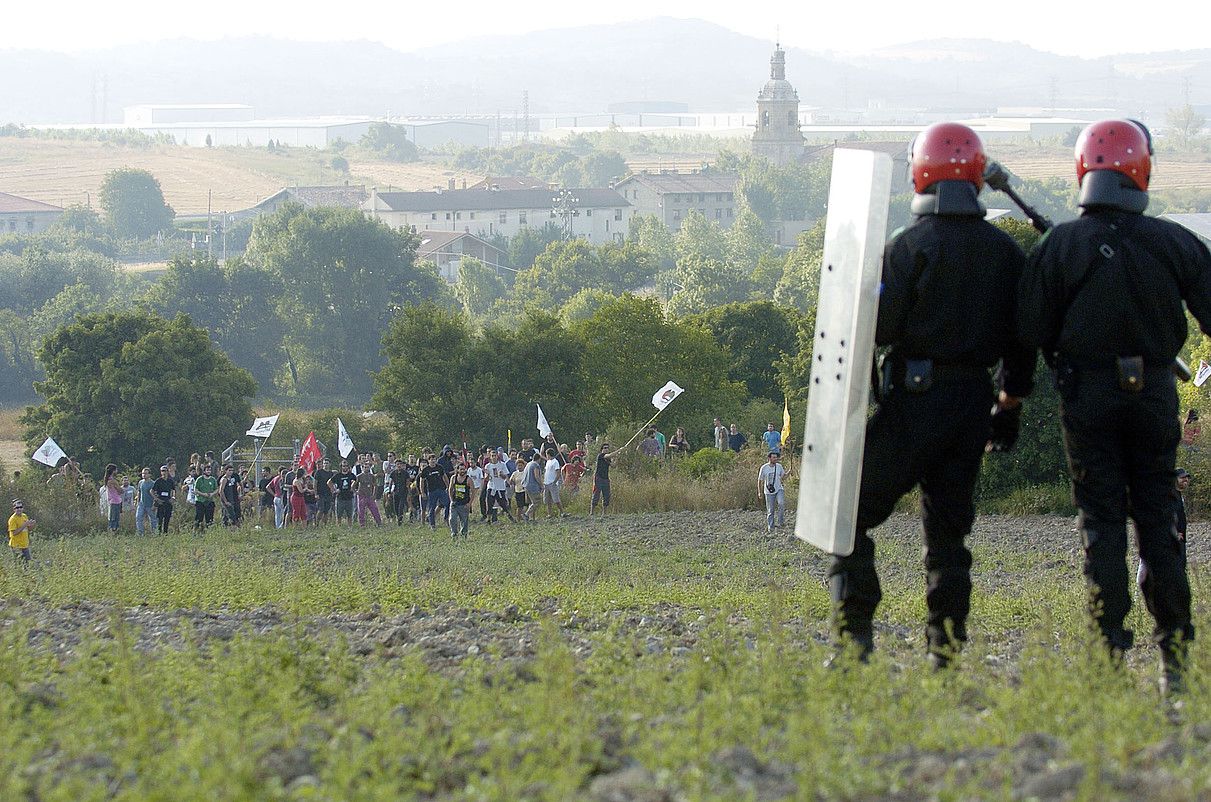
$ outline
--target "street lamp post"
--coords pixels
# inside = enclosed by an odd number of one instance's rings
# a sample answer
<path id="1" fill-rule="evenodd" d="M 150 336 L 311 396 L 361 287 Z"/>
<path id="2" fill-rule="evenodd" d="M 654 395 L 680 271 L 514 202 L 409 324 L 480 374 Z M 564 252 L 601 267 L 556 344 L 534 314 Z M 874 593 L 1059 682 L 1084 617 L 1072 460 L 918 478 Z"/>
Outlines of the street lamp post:
<path id="1" fill-rule="evenodd" d="M 579 205 L 580 199 L 573 191 L 567 188 L 561 188 L 552 200 L 552 209 L 555 215 L 561 218 L 563 223 L 564 239 L 571 239 L 573 235 L 573 219 L 580 215 Z"/>

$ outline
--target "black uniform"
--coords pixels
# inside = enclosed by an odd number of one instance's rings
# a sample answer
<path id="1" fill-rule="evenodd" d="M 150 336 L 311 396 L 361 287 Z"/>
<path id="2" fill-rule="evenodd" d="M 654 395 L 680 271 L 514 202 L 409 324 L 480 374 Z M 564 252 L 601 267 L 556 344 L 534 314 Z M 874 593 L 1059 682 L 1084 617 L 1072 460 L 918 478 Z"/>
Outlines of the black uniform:
<path id="1" fill-rule="evenodd" d="M 890 241 L 884 253 L 882 289 L 876 335 L 877 344 L 891 347 L 883 362 L 887 376 L 879 405 L 867 428 L 854 553 L 835 558 L 830 570 L 830 587 L 838 618 L 837 627 L 866 650 L 872 647 L 872 618 L 882 595 L 874 563 L 874 543 L 866 532 L 887 520 L 899 498 L 921 484 L 927 576 L 928 635 L 931 651 L 939 655 L 951 640 L 966 640 L 965 622 L 969 611 L 971 554 L 963 544 L 974 520 L 973 492 L 990 430 L 990 412 L 996 399 L 988 370 L 1002 360 L 1005 391 L 1014 397 L 1030 394 L 1036 351 L 1019 345 L 1014 335 L 1015 292 L 1024 263 L 1024 253 L 1008 235 L 983 220 L 973 196 L 969 214 L 924 215 Z M 932 378 L 913 381 L 926 367 L 919 360 L 930 360 Z"/>
<path id="2" fill-rule="evenodd" d="M 1211 329 L 1211 255 L 1195 236 L 1172 222 L 1099 206 L 1047 233 L 1031 256 L 1020 286 L 1019 333 L 1023 341 L 1040 345 L 1055 361 L 1064 435 L 1085 550 L 1084 571 L 1090 585 L 1090 605 L 1109 647 L 1122 650 L 1131 647 L 1134 634 L 1122 627 L 1130 607 L 1126 522 L 1128 514 L 1135 520 L 1140 556 L 1149 569 L 1142 589 L 1145 602 L 1156 621 L 1155 638 L 1168 658 L 1177 635 L 1185 642 L 1193 638 L 1190 589 L 1174 525 L 1172 498 L 1176 449 L 1180 439 L 1178 401 L 1171 366 L 1187 335 L 1183 299 L 1206 333 Z M 1121 357 L 1140 357 L 1137 367 L 1121 361 Z"/>

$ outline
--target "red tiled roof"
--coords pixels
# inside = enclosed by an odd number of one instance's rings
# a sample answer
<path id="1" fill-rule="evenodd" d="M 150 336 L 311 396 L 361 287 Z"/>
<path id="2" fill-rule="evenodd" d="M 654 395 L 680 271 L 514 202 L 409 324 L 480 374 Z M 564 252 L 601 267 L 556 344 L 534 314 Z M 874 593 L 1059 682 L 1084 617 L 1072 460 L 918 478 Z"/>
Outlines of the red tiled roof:
<path id="1" fill-rule="evenodd" d="M 56 206 L 38 201 L 6 193 L 0 191 L 0 214 L 28 213 L 33 212 L 59 212 L 63 211 L 62 207 Z"/>

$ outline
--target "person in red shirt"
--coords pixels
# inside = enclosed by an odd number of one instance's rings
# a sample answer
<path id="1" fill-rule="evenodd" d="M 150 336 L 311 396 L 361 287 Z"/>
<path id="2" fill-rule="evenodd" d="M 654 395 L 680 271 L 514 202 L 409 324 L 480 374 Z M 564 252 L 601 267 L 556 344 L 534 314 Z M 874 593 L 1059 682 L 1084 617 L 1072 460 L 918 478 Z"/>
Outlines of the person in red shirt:
<path id="1" fill-rule="evenodd" d="M 586 469 L 584 465 L 582 456 L 575 454 L 562 468 L 562 478 L 566 490 L 571 496 L 577 492 L 580 479 L 584 474 Z"/>

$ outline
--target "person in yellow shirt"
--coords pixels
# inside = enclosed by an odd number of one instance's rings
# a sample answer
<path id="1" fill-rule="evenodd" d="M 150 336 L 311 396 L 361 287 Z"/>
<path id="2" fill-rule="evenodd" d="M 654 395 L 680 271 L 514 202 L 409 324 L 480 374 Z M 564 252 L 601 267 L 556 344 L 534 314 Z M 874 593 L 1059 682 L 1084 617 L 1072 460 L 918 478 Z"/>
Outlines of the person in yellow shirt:
<path id="1" fill-rule="evenodd" d="M 13 513 L 8 520 L 8 529 L 9 545 L 24 562 L 30 562 L 29 533 L 34 526 L 35 521 L 24 514 L 24 504 L 19 498 L 13 501 Z"/>

